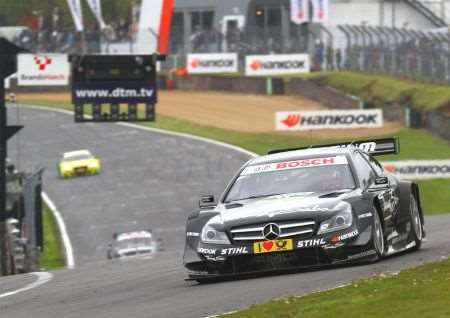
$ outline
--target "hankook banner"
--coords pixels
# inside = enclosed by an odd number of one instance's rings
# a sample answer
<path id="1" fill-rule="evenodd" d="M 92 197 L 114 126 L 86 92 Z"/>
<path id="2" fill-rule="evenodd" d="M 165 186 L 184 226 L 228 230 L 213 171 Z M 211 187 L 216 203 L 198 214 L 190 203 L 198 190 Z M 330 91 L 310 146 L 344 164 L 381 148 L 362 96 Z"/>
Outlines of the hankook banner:
<path id="1" fill-rule="evenodd" d="M 36 55 L 32 54 L 18 54 L 18 86 L 45 86 L 68 85 L 69 81 L 70 68 L 67 55 L 65 54 L 40 54 Z"/>
<path id="2" fill-rule="evenodd" d="M 259 76 L 282 75 L 287 74 L 310 73 L 310 63 L 308 54 L 285 54 L 283 55 L 252 55 L 246 56 L 246 61 L 245 72 L 247 76 Z"/>
<path id="3" fill-rule="evenodd" d="M 406 161 L 397 161 L 381 162 L 384 168 L 384 170 L 397 176 L 402 179 L 412 179 L 410 180 L 424 179 L 450 178 L 450 160 L 410 160 Z"/>
<path id="4" fill-rule="evenodd" d="M 381 109 L 372 109 L 368 110 L 327 110 L 313 111 L 281 112 L 277 112 L 275 118 L 275 125 L 277 130 L 290 131 L 321 129 L 338 129 L 361 128 L 378 128 L 383 126 L 383 117 Z"/>
<path id="5" fill-rule="evenodd" d="M 220 73 L 234 73 L 238 71 L 238 55 L 235 53 L 218 53 L 214 54 L 188 54 L 187 61 L 189 74 L 197 74 Z"/>

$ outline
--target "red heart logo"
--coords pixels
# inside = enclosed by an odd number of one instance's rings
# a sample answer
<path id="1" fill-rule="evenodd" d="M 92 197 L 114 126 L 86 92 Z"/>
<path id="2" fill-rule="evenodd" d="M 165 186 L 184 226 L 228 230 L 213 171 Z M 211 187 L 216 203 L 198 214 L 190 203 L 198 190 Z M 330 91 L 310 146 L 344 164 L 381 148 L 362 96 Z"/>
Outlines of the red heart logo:
<path id="1" fill-rule="evenodd" d="M 262 244 L 265 250 L 270 251 L 272 248 L 274 243 L 271 241 L 267 241 Z"/>
<path id="2" fill-rule="evenodd" d="M 250 66 L 254 71 L 258 70 L 261 66 L 262 62 L 258 60 L 253 61 L 250 65 Z"/>

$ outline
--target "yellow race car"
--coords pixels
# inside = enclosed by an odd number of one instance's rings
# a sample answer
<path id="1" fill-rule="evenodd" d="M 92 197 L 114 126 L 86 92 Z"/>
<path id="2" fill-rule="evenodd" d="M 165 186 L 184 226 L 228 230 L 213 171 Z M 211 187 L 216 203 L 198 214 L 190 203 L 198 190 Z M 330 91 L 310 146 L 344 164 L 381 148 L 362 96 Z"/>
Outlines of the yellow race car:
<path id="1" fill-rule="evenodd" d="M 67 178 L 77 176 L 92 175 L 99 174 L 100 170 L 100 160 L 94 157 L 89 150 L 78 150 L 64 153 L 62 159 L 58 165 L 58 169 L 59 175 L 63 178 Z"/>

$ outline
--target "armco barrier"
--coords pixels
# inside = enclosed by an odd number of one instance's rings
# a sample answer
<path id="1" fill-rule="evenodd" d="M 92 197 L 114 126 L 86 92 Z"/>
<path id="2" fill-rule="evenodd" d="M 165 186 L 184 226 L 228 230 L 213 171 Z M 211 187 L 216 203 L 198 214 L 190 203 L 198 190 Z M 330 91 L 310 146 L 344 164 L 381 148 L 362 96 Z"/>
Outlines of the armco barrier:
<path id="1" fill-rule="evenodd" d="M 185 90 L 210 90 L 211 86 L 210 82 L 211 76 L 188 76 L 184 77 L 176 77 L 174 81 L 175 85 L 175 88 Z"/>
<path id="2" fill-rule="evenodd" d="M 404 120 L 404 107 L 397 103 L 387 103 L 382 106 L 383 111 L 383 116 L 385 120 L 392 121 L 403 122 Z"/>
<path id="3" fill-rule="evenodd" d="M 360 108 L 361 101 L 357 98 L 343 93 L 331 87 L 320 85 L 312 81 L 301 79 L 293 79 L 285 83 L 285 93 L 288 95 L 300 95 L 313 100 L 319 102 L 325 106 L 330 108 L 337 109 L 356 109 Z"/>
<path id="4" fill-rule="evenodd" d="M 233 77 L 198 75 L 190 75 L 192 76 L 180 77 L 175 78 L 175 88 L 186 90 L 198 90 L 205 91 L 209 90 L 216 91 L 224 91 L 241 93 L 252 94 L 267 94 L 266 78 Z M 283 82 L 281 79 L 273 80 L 273 94 L 282 94 L 284 91 Z"/>
<path id="5" fill-rule="evenodd" d="M 405 121 L 406 126 L 408 126 L 408 124 L 406 124 L 405 113 L 404 107 L 397 103 L 384 103 L 380 105 L 379 104 L 381 103 L 368 102 L 364 102 L 364 109 L 379 108 L 381 107 L 383 110 L 383 118 L 388 121 L 392 121 L 403 122 Z"/>
<path id="6" fill-rule="evenodd" d="M 450 141 L 450 112 L 448 113 L 434 111 L 426 113 L 424 121 L 424 125 L 426 129 Z"/>
<path id="7" fill-rule="evenodd" d="M 264 78 L 252 78 L 240 77 L 238 78 L 234 78 L 234 82 L 232 84 L 233 91 L 235 92 L 251 94 L 267 94 L 266 79 Z"/>

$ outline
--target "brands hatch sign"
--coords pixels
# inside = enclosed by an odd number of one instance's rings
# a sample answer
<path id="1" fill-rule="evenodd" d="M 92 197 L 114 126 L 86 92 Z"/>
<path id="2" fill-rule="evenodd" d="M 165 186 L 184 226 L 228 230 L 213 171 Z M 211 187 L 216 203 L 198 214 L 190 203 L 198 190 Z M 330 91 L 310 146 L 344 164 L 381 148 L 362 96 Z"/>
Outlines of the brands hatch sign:
<path id="1" fill-rule="evenodd" d="M 238 57 L 236 53 L 218 53 L 216 54 L 188 54 L 187 60 L 188 70 L 188 74 L 197 74 L 220 73 L 234 73 L 238 71 Z"/>
<path id="2" fill-rule="evenodd" d="M 397 176 L 402 179 L 411 179 L 409 180 L 425 179 L 450 178 L 450 160 L 409 160 L 407 161 L 400 161 L 382 162 L 384 170 Z"/>
<path id="3" fill-rule="evenodd" d="M 254 55 L 246 56 L 246 66 L 245 70 L 247 76 L 260 76 L 281 75 L 288 74 L 309 73 L 310 71 L 309 55 L 305 54 L 286 54 L 284 55 Z"/>
<path id="4" fill-rule="evenodd" d="M 36 55 L 32 54 L 18 54 L 18 86 L 45 86 L 68 85 L 69 81 L 70 68 L 67 55 L 63 54 L 40 54 Z"/>
<path id="5" fill-rule="evenodd" d="M 287 112 L 276 112 L 275 121 L 276 130 L 289 131 L 320 129 L 341 129 L 364 128 L 378 128 L 383 126 L 383 117 L 381 109 L 373 109 L 369 110 L 335 110 L 309 111 Z"/>

